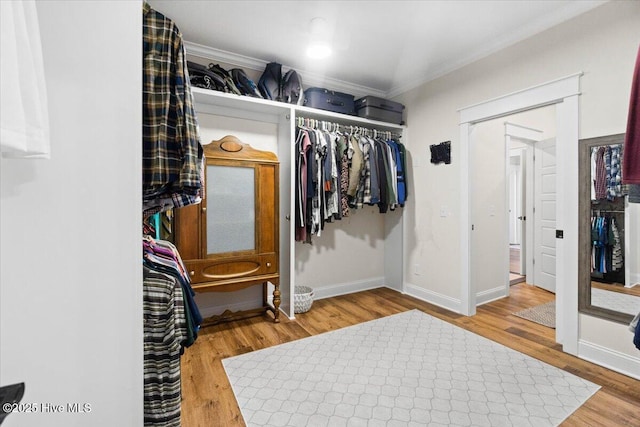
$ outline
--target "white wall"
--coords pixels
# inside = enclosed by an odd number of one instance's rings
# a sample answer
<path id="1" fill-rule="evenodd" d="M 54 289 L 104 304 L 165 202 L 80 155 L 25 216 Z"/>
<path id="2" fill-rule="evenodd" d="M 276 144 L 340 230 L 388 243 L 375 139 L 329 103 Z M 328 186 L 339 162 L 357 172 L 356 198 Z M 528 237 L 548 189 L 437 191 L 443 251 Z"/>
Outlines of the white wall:
<path id="1" fill-rule="evenodd" d="M 459 211 L 459 120 L 458 109 L 582 71 L 580 106 L 580 137 L 585 138 L 625 132 L 632 73 L 640 38 L 640 2 L 610 2 L 572 20 L 418 88 L 401 96 L 399 100 L 407 106 L 407 120 L 412 137 L 409 143 L 412 159 L 410 182 L 411 191 L 414 196 L 405 212 L 406 235 L 405 256 L 405 277 L 409 288 L 421 290 L 422 294 L 455 301 L 461 301 L 459 269 L 450 267 L 454 261 L 460 258 Z M 430 164 L 428 160 L 429 145 L 446 140 L 452 140 L 452 164 L 448 166 Z M 632 339 L 624 325 L 615 325 L 611 328 L 620 340 Z M 413 267 L 417 262 L 433 273 L 420 276 L 413 274 Z M 441 218 L 438 213 L 445 206 L 451 214 Z M 414 190 L 417 182 L 421 191 Z"/>
<path id="2" fill-rule="evenodd" d="M 471 218 L 476 230 L 472 235 L 471 277 L 474 281 L 479 303 L 495 298 L 500 292 L 504 294 L 505 286 L 509 279 L 508 274 L 508 226 L 507 169 L 506 162 L 507 158 L 504 126 L 505 122 L 543 131 L 542 138 L 547 139 L 555 136 L 555 105 L 542 108 L 480 123 L 474 126 L 470 146 L 470 161 L 473 165 L 470 182 L 471 206 Z"/>
<path id="3" fill-rule="evenodd" d="M 503 291 L 508 277 L 508 238 L 506 226 L 508 222 L 507 211 L 508 207 L 505 190 L 506 183 L 504 126 L 500 119 L 474 126 L 471 136 L 470 149 L 470 161 L 473 166 L 470 172 L 471 218 L 475 230 L 472 236 L 471 278 L 474 282 L 477 293 L 481 295 L 496 288 Z"/>
<path id="4" fill-rule="evenodd" d="M 350 210 L 350 216 L 331 223 L 326 223 L 320 237 L 312 236 L 312 245 L 299 242 L 295 242 L 296 258 L 295 263 L 296 285 L 310 286 L 315 290 L 315 299 L 344 293 L 354 290 L 379 287 L 385 284 L 384 255 L 385 244 L 384 227 L 384 218 L 386 214 L 380 214 L 377 207 L 366 206 L 362 209 Z"/>
<path id="5" fill-rule="evenodd" d="M 26 391 L 23 402 L 37 404 L 38 413 L 10 414 L 2 426 L 142 426 L 142 362 L 141 179 L 141 2 L 110 2 L 44 1 L 37 4 L 40 21 L 51 132 L 51 160 L 1 160 L 0 221 L 0 386 L 25 381 Z M 91 412 L 82 414 L 42 414 L 42 403 L 61 405 L 90 403 Z"/>

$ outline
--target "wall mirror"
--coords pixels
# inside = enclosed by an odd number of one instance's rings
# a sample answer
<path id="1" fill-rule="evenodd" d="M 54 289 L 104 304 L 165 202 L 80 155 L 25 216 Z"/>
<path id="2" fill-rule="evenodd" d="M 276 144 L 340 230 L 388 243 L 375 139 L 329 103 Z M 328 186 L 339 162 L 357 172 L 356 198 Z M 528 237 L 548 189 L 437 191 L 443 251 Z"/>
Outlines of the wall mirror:
<path id="1" fill-rule="evenodd" d="M 640 313 L 640 237 L 640 204 L 628 202 L 627 187 L 620 184 L 622 147 L 624 139 L 624 134 L 606 136 L 580 140 L 579 155 L 579 312 L 621 323 L 629 323 L 635 314 Z"/>

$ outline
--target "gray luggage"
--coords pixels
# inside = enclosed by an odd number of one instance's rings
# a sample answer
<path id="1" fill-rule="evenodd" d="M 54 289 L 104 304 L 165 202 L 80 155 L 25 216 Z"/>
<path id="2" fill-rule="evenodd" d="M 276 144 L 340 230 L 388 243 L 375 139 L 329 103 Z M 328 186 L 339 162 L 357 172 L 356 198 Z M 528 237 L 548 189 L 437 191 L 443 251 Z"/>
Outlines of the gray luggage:
<path id="1" fill-rule="evenodd" d="M 333 91 L 323 88 L 312 87 L 304 91 L 305 96 L 304 105 L 310 107 L 350 115 L 355 115 L 354 96 L 349 94 Z"/>
<path id="2" fill-rule="evenodd" d="M 400 103 L 369 95 L 355 101 L 356 110 L 358 116 L 369 119 L 374 120 L 397 124 L 402 124 L 402 113 L 405 107 Z"/>

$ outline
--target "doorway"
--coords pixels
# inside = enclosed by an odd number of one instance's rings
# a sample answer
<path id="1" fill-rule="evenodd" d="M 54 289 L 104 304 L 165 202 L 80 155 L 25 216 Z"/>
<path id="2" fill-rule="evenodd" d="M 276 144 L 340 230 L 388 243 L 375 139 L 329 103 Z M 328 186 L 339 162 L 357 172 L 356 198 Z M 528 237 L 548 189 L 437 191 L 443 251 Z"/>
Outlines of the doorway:
<path id="1" fill-rule="evenodd" d="M 521 118 L 516 122 L 510 118 L 504 125 L 505 144 L 508 158 L 507 168 L 508 180 L 509 220 L 509 286 L 524 281 L 535 284 L 533 263 L 534 255 L 534 215 L 533 208 L 535 199 L 534 192 L 535 173 L 534 175 L 535 143 L 543 139 L 545 134 L 541 129 L 547 129 L 547 135 L 555 134 L 555 119 L 550 111 L 540 111 L 536 114 Z M 520 120 L 524 120 L 529 126 L 524 126 Z"/>
<path id="2" fill-rule="evenodd" d="M 556 340 L 563 345 L 564 350 L 572 355 L 577 353 L 578 322 L 577 307 L 577 260 L 578 256 L 577 227 L 577 198 L 578 178 L 576 173 L 577 161 L 579 122 L 579 87 L 581 72 L 570 76 L 464 108 L 460 109 L 460 169 L 461 191 L 460 197 L 461 215 L 460 243 L 461 247 L 461 313 L 468 315 L 475 315 L 477 294 L 474 282 L 471 278 L 472 242 L 474 231 L 470 208 L 471 199 L 470 184 L 474 166 L 470 161 L 472 132 L 475 124 L 548 105 L 556 105 L 557 151 L 558 164 L 563 166 L 557 170 L 556 180 L 557 184 L 556 223 L 556 282 L 563 285 L 556 288 L 556 303 L 560 309 L 556 311 Z"/>
<path id="3" fill-rule="evenodd" d="M 523 281 L 552 291 L 555 280 L 554 237 L 548 242 L 549 226 L 554 226 L 555 206 L 547 202 L 555 193 L 555 180 L 549 168 L 555 169 L 555 157 L 546 153 L 554 147 L 555 123 L 555 106 L 548 106 L 496 119 L 483 122 L 472 127 L 470 142 L 470 160 L 473 166 L 470 180 L 471 216 L 473 229 L 471 245 L 471 278 L 474 282 L 478 304 L 509 295 L 511 285 Z M 541 141 L 544 137 L 548 142 Z"/>
<path id="4" fill-rule="evenodd" d="M 525 185 L 524 172 L 526 161 L 525 152 L 525 148 L 513 147 L 513 145 L 507 143 L 507 149 L 509 153 L 507 171 L 508 199 L 509 242 L 509 262 L 510 284 L 511 285 L 524 281 L 526 270 L 526 252 L 525 248 L 526 238 L 525 222 L 526 220 L 524 200 L 525 195 L 524 190 Z"/>

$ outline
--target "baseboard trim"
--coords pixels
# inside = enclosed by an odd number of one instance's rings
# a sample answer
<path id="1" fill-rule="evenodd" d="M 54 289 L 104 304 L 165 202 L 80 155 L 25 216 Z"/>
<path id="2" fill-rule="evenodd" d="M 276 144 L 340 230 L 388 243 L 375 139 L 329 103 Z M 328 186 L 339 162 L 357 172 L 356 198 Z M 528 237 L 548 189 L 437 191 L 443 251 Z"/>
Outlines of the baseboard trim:
<path id="1" fill-rule="evenodd" d="M 478 306 L 484 304 L 503 298 L 508 296 L 506 290 L 504 286 L 500 286 L 495 288 L 484 291 L 477 293 L 476 298 L 476 303 Z"/>
<path id="2" fill-rule="evenodd" d="M 636 379 L 640 380 L 640 359 L 632 357 L 626 354 L 583 340 L 579 340 L 578 345 L 578 357 L 588 361 Z"/>
<path id="3" fill-rule="evenodd" d="M 320 287 L 309 286 L 313 289 L 314 295 L 314 300 L 327 298 L 337 296 L 373 289 L 383 287 L 385 287 L 385 277 L 376 277 L 371 279 L 328 285 Z"/>
<path id="4" fill-rule="evenodd" d="M 421 300 L 438 306 L 457 313 L 461 313 L 461 300 L 453 298 L 428 290 L 406 282 L 404 289 L 406 294 Z"/>
<path id="5" fill-rule="evenodd" d="M 385 281 L 384 277 L 376 277 L 374 278 L 358 281 L 328 285 L 321 287 L 312 287 L 314 292 L 314 300 L 332 297 L 376 288 L 385 287 Z M 219 315 L 226 310 L 237 311 L 249 310 L 261 307 L 261 302 L 256 300 L 245 300 L 233 304 L 217 305 L 206 305 L 199 303 L 198 306 L 202 316 L 206 318 L 215 315 Z M 273 297 L 270 293 L 267 298 L 268 305 L 273 305 Z M 292 319 L 296 316 L 286 316 Z"/>
<path id="6" fill-rule="evenodd" d="M 385 285 L 385 280 L 383 276 L 364 280 L 328 285 L 321 287 L 312 287 L 314 292 L 314 300 L 328 298 L 383 287 L 387 287 L 394 290 L 396 289 Z M 457 313 L 461 313 L 460 309 L 461 303 L 459 299 L 452 298 L 417 286 L 412 284 L 406 284 L 404 293 L 408 295 Z M 214 315 L 218 315 L 228 309 L 232 311 L 248 310 L 260 307 L 260 303 L 255 301 L 244 301 L 229 305 L 209 306 L 199 305 L 200 312 L 205 318 Z M 477 304 L 480 305 L 505 297 L 505 291 L 504 286 L 477 293 Z M 272 296 L 268 295 L 268 303 L 272 305 Z"/>

